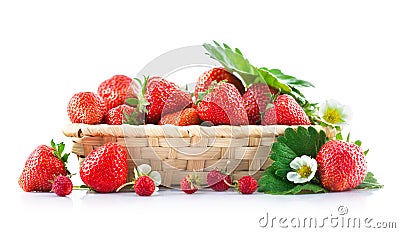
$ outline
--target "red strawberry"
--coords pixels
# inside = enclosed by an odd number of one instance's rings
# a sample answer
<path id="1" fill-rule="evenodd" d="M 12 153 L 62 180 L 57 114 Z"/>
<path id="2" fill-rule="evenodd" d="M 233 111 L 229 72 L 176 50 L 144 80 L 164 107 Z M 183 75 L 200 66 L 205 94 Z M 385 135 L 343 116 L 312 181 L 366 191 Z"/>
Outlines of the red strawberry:
<path id="1" fill-rule="evenodd" d="M 142 175 L 144 176 L 141 176 L 135 181 L 134 186 L 135 193 L 140 196 L 149 196 L 153 194 L 155 190 L 155 184 L 153 180 L 148 176 L 146 175 Z"/>
<path id="2" fill-rule="evenodd" d="M 204 97 L 201 101 L 197 106 L 197 111 L 199 116 L 201 120 L 205 121 L 209 121 L 216 125 L 247 125 L 248 121 L 247 114 L 244 108 L 243 100 L 239 92 L 233 84 L 221 82 L 215 86 L 213 90 L 204 96 Z"/>
<path id="3" fill-rule="evenodd" d="M 98 124 L 102 122 L 103 117 L 105 113 L 105 107 L 104 102 L 101 97 L 96 94 L 92 92 L 79 92 L 74 95 L 70 100 L 67 109 L 68 115 L 72 123 Z"/>
<path id="4" fill-rule="evenodd" d="M 125 150 L 121 145 L 111 142 L 106 144 L 89 153 L 80 168 L 80 176 L 83 182 L 88 186 L 98 192 L 111 192 L 116 191 L 116 189 L 126 182 L 128 172 L 127 159 L 127 154 Z"/>
<path id="5" fill-rule="evenodd" d="M 137 91 L 137 83 L 132 81 L 132 79 L 124 75 L 116 75 L 111 78 L 104 81 L 99 85 L 98 90 L 98 95 L 102 97 L 105 103 L 106 107 L 106 111 L 123 104 L 128 95 L 132 97 L 136 97 L 135 91 Z"/>
<path id="6" fill-rule="evenodd" d="M 195 125 L 199 125 L 201 121 L 195 108 L 187 108 L 183 110 L 178 112 L 169 114 L 162 117 L 159 123 L 159 125 L 171 124 L 174 125 L 180 126 Z"/>
<path id="7" fill-rule="evenodd" d="M 287 94 L 283 94 L 278 96 L 274 102 L 274 106 L 268 109 L 265 113 L 262 123 L 264 125 L 272 125 L 276 124 L 281 125 L 310 125 L 311 123 L 308 117 L 300 105 L 298 104 L 294 98 Z"/>
<path id="8" fill-rule="evenodd" d="M 218 170 L 211 170 L 207 175 L 207 182 L 210 187 L 215 191 L 225 191 L 231 187 L 227 185 L 232 183 L 230 177 L 223 172 Z"/>
<path id="9" fill-rule="evenodd" d="M 245 88 L 240 79 L 239 79 L 234 75 L 226 70 L 226 69 L 218 67 L 219 68 L 213 68 L 205 72 L 201 75 L 200 75 L 196 84 L 196 85 L 194 94 L 197 100 L 198 96 L 198 92 L 205 92 L 210 88 L 213 81 L 219 82 L 224 80 L 229 83 L 233 84 L 238 90 L 241 95 L 245 92 Z"/>
<path id="10" fill-rule="evenodd" d="M 72 192 L 73 186 L 73 185 L 69 177 L 60 175 L 56 177 L 52 185 L 52 191 L 58 195 L 59 196 L 64 196 L 68 195 Z"/>
<path id="11" fill-rule="evenodd" d="M 128 124 L 139 125 L 144 123 L 144 115 L 140 114 L 136 114 L 137 109 L 131 106 L 123 104 L 109 110 L 105 116 L 105 123 L 111 125 L 115 125 Z"/>
<path id="12" fill-rule="evenodd" d="M 158 123 L 162 116 L 171 113 L 175 112 L 180 111 L 189 106 L 192 105 L 192 101 L 191 97 L 189 93 L 179 89 L 179 87 L 175 84 L 166 80 L 166 79 L 158 77 L 153 77 L 148 80 L 145 97 L 149 103 L 147 107 L 147 122 L 155 124 Z"/>
<path id="13" fill-rule="evenodd" d="M 236 181 L 234 181 L 234 184 L 237 190 L 243 194 L 251 194 L 255 192 L 257 190 L 258 184 L 257 180 L 250 176 L 243 176 L 240 180 Z"/>
<path id="14" fill-rule="evenodd" d="M 199 189 L 200 185 L 200 180 L 198 176 L 196 174 L 192 173 L 183 178 L 180 182 L 181 190 L 187 194 L 192 194 L 196 192 Z"/>
<path id="15" fill-rule="evenodd" d="M 270 101 L 271 97 L 277 93 L 277 90 L 263 83 L 258 83 L 250 86 L 243 96 L 244 106 L 246 110 L 249 120 L 249 124 L 256 124 L 260 123 L 261 119 L 261 115 L 266 111 L 267 105 Z"/>
<path id="16" fill-rule="evenodd" d="M 23 190 L 27 192 L 36 191 L 40 191 L 47 192 L 51 191 L 52 185 L 51 181 L 57 176 L 62 175 L 64 176 L 68 174 L 65 164 L 67 161 L 69 154 L 62 154 L 64 149 L 64 142 L 57 145 L 52 141 L 51 143 L 52 147 L 47 146 L 43 145 L 38 146 L 28 157 L 18 182 L 20 186 Z"/>
<path id="17" fill-rule="evenodd" d="M 332 140 L 323 145 L 317 155 L 316 159 L 318 166 L 317 174 L 323 187 L 331 191 L 343 191 L 355 188 L 357 186 L 362 183 L 367 173 L 367 166 L 364 153 L 360 147 L 353 143 L 337 140 Z"/>

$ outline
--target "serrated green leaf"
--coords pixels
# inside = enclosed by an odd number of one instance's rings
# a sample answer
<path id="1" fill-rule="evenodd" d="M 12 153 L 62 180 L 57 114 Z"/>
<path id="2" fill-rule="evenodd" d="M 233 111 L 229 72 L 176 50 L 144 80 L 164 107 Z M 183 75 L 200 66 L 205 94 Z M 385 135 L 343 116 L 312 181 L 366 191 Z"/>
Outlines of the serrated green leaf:
<path id="1" fill-rule="evenodd" d="M 295 184 L 290 182 L 286 180 L 286 181 L 277 177 L 275 174 L 275 170 L 271 167 L 268 167 L 264 172 L 262 176 L 258 181 L 259 185 L 258 191 L 261 192 L 269 193 L 273 193 L 284 192 L 291 189 L 295 187 Z"/>
<path id="2" fill-rule="evenodd" d="M 377 179 L 374 176 L 372 172 L 368 172 L 362 183 L 355 188 L 356 189 L 375 189 L 382 188 L 385 186 L 383 185 L 378 183 Z"/>
<path id="3" fill-rule="evenodd" d="M 298 185 L 293 188 L 292 189 L 287 191 L 285 194 L 298 194 L 302 193 L 306 194 L 311 193 L 326 193 L 329 191 L 324 188 L 316 184 L 310 183 L 305 183 L 307 184 Z"/>
<path id="4" fill-rule="evenodd" d="M 363 145 L 361 144 L 363 143 L 359 140 L 357 140 L 353 143 L 359 146 Z"/>

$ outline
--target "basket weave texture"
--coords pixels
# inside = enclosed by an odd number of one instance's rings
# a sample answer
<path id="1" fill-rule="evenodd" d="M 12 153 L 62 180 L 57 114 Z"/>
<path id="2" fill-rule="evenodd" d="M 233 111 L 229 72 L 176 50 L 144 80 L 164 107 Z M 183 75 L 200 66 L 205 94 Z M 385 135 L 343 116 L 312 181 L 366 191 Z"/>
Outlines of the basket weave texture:
<path id="1" fill-rule="evenodd" d="M 229 126 L 225 125 L 208 127 L 204 126 L 143 125 L 139 126 L 127 125 L 103 125 L 69 124 L 63 128 L 64 135 L 71 138 L 73 143 L 72 152 L 78 156 L 81 162 L 93 150 L 109 142 L 115 142 L 125 147 L 128 153 L 128 173 L 127 182 L 132 180 L 134 167 L 143 164 L 150 164 L 152 169 L 160 172 L 162 179 L 162 185 L 169 187 L 178 186 L 181 179 L 191 172 L 195 171 L 202 181 L 202 185 L 206 185 L 206 176 L 209 171 L 216 168 L 226 169 L 233 179 L 238 179 L 245 175 L 251 175 L 257 179 L 261 174 L 271 163 L 269 157 L 271 145 L 279 135 L 283 135 L 286 128 L 295 126 L 284 126 L 280 125 L 272 126 L 249 125 L 245 126 Z M 318 126 L 312 126 L 318 130 L 324 130 L 328 137 L 332 137 L 334 131 Z"/>

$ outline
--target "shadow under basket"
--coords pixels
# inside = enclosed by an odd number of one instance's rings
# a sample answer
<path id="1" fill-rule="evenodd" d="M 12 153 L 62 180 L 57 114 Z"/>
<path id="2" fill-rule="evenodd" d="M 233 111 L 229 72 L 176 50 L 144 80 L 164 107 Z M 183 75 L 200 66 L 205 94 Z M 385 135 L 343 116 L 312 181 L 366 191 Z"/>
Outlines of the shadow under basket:
<path id="1" fill-rule="evenodd" d="M 160 172 L 162 179 L 162 186 L 173 187 L 179 186 L 180 180 L 194 170 L 200 178 L 203 186 L 207 186 L 206 177 L 208 172 L 216 168 L 226 170 L 232 179 L 239 179 L 246 174 L 258 179 L 263 171 L 272 164 L 269 158 L 271 146 L 278 136 L 282 135 L 287 127 L 295 128 L 298 126 L 285 126 L 281 125 L 265 126 L 254 125 L 242 126 L 231 126 L 225 125 L 208 127 L 195 125 L 191 126 L 156 125 L 143 125 L 139 126 L 127 125 L 106 125 L 68 124 L 63 130 L 64 135 L 71 138 L 73 143 L 72 152 L 78 156 L 81 164 L 91 151 L 109 142 L 115 142 L 123 146 L 128 153 L 128 173 L 127 182 L 132 181 L 134 167 L 143 164 L 149 164 L 153 170 Z M 335 133 L 331 129 L 318 126 L 311 126 L 319 130 L 324 130 L 329 138 Z"/>

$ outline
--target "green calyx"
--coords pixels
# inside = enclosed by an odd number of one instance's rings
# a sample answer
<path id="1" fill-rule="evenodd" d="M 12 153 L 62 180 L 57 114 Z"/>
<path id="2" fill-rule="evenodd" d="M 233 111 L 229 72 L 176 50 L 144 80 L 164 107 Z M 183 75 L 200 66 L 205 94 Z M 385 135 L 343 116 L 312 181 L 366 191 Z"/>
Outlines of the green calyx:
<path id="1" fill-rule="evenodd" d="M 134 107 L 133 113 L 129 113 L 126 111 L 123 112 L 124 119 L 123 123 L 125 124 L 136 125 L 140 125 L 144 124 L 145 119 L 144 115 L 148 112 L 147 107 L 149 103 L 145 97 L 145 94 L 149 78 L 150 77 L 144 77 L 144 81 L 143 82 L 138 78 L 133 79 L 136 80 L 141 88 L 141 90 L 138 94 L 137 98 L 130 98 L 126 99 L 125 103 L 130 106 Z"/>
<path id="2" fill-rule="evenodd" d="M 71 174 L 68 170 L 66 165 L 68 161 L 68 156 L 69 158 L 70 153 L 63 153 L 65 148 L 65 144 L 62 142 L 58 144 L 55 143 L 54 140 L 51 140 L 51 147 L 53 148 L 53 152 L 54 156 L 62 161 L 62 163 L 63 163 L 68 175 L 71 176 Z"/>
<path id="3" fill-rule="evenodd" d="M 199 176 L 194 173 L 189 174 L 186 178 L 187 182 L 189 183 L 191 187 L 189 188 L 194 189 L 200 189 L 201 187 L 201 181 L 199 177 Z"/>
<path id="4" fill-rule="evenodd" d="M 206 95 L 213 91 L 218 84 L 217 81 L 213 80 L 209 88 L 204 92 L 198 92 L 198 96 L 196 101 L 195 104 L 196 105 L 198 105 L 203 99 Z M 227 81 L 225 80 L 223 80 L 218 83 L 223 83 Z"/>

